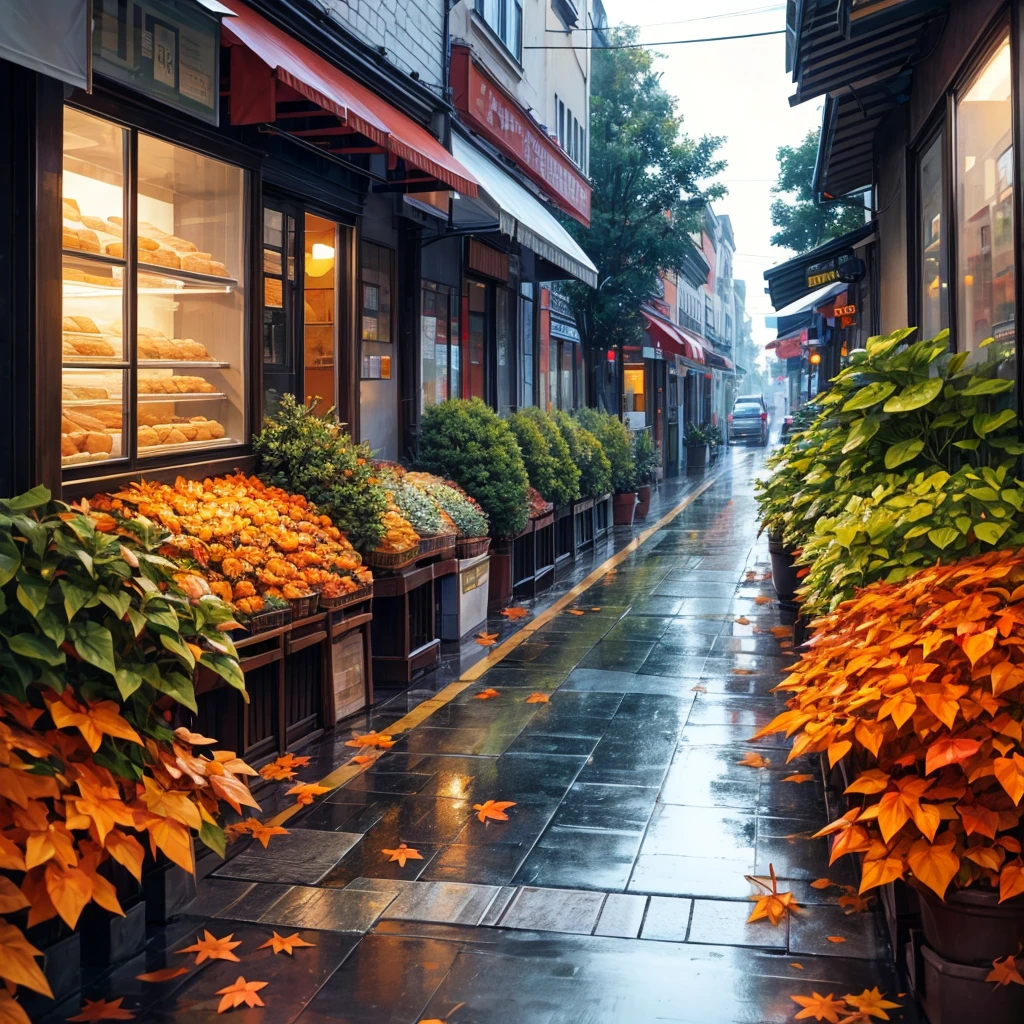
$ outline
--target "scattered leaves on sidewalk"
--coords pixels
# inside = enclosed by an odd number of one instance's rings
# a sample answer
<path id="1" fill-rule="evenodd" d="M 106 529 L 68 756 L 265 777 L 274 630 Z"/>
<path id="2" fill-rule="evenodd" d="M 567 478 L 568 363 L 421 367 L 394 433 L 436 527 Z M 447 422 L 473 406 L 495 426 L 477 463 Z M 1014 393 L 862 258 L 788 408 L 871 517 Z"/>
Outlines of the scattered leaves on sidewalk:
<path id="1" fill-rule="evenodd" d="M 566 612 L 571 615 L 578 616 L 582 616 L 586 613 L 580 609 L 567 609 Z"/>
<path id="2" fill-rule="evenodd" d="M 859 1013 L 865 1019 L 872 1017 L 883 1020 L 889 1020 L 886 1010 L 899 1008 L 900 1004 L 886 1000 L 877 986 L 870 990 L 866 988 L 860 995 L 846 994 L 844 998 L 847 1004 Z"/>
<path id="3" fill-rule="evenodd" d="M 756 605 L 763 605 L 770 604 L 773 599 L 766 595 L 759 595 L 754 598 Z"/>
<path id="4" fill-rule="evenodd" d="M 267 986 L 268 982 L 258 981 L 248 982 L 243 976 L 239 976 L 233 984 L 217 991 L 216 994 L 223 996 L 218 1006 L 217 1013 L 219 1014 L 244 1004 L 250 1007 L 265 1006 L 258 992 Z"/>
<path id="5" fill-rule="evenodd" d="M 803 965 L 799 963 L 794 962 L 789 964 L 791 968 L 799 970 L 803 970 L 805 969 Z"/>
<path id="6" fill-rule="evenodd" d="M 511 606 L 502 610 L 500 614 L 510 621 L 526 618 L 530 614 L 527 608 Z"/>
<path id="7" fill-rule="evenodd" d="M 351 762 L 356 764 L 363 765 L 371 763 L 377 759 L 377 755 L 371 754 L 363 754 L 359 755 L 356 755 L 351 758 Z"/>
<path id="8" fill-rule="evenodd" d="M 289 752 L 262 767 L 259 771 L 260 776 L 267 780 L 287 780 L 295 776 L 295 769 L 307 766 L 310 762 L 310 756 L 297 756 Z"/>
<path id="9" fill-rule="evenodd" d="M 810 883 L 811 887 L 817 890 L 821 890 L 838 885 L 827 878 L 822 877 Z"/>
<path id="10" fill-rule="evenodd" d="M 487 819 L 498 821 L 508 821 L 508 816 L 503 812 L 507 809 L 516 805 L 515 802 L 507 801 L 486 800 L 483 804 L 474 804 L 473 809 L 478 812 L 477 816 L 479 821 L 486 823 Z"/>
<path id="11" fill-rule="evenodd" d="M 297 804 L 301 806 L 306 806 L 311 805 L 315 797 L 330 792 L 330 788 L 313 783 L 305 783 L 294 786 L 287 791 L 287 795 L 295 795 Z"/>
<path id="12" fill-rule="evenodd" d="M 491 688 L 487 688 L 478 693 L 474 697 L 474 699 L 481 700 L 493 699 L 501 695 L 496 689 Z"/>
<path id="13" fill-rule="evenodd" d="M 361 748 L 374 747 L 382 749 L 388 749 L 394 745 L 395 741 L 391 735 L 378 732 L 371 732 L 363 734 L 355 734 L 352 739 L 348 740 L 345 745 L 350 747 Z"/>
<path id="14" fill-rule="evenodd" d="M 783 639 L 792 637 L 793 633 L 793 626 L 779 625 L 777 626 L 770 627 L 769 631 L 778 639 Z"/>
<path id="15" fill-rule="evenodd" d="M 836 936 L 830 935 L 826 937 L 827 941 L 836 944 L 844 943 L 848 940 L 841 936 Z"/>
<path id="16" fill-rule="evenodd" d="M 788 891 L 779 893 L 777 885 L 777 880 L 773 865 L 769 864 L 771 883 L 770 888 L 762 879 L 750 875 L 744 876 L 750 883 L 760 886 L 767 890 L 766 894 L 761 896 L 753 895 L 748 898 L 757 902 L 747 920 L 749 924 L 767 918 L 773 926 L 777 926 L 791 912 L 800 909 L 792 892 Z"/>
<path id="17" fill-rule="evenodd" d="M 1020 973 L 1013 956 L 1008 956 L 1004 958 L 993 960 L 992 969 L 986 977 L 986 982 L 994 982 L 997 987 L 1006 986 L 1012 983 L 1024 985 L 1024 978 Z"/>
<path id="18" fill-rule="evenodd" d="M 253 838 L 261 843 L 265 850 L 268 846 L 269 842 L 272 837 L 276 835 L 285 835 L 290 834 L 288 830 L 280 826 L 273 826 L 265 825 L 255 819 L 250 819 L 252 823 L 250 828 L 250 832 Z"/>
<path id="19" fill-rule="evenodd" d="M 390 862 L 398 862 L 401 868 L 405 868 L 407 860 L 424 860 L 418 850 L 409 847 L 404 842 L 394 849 L 382 849 L 382 854 L 388 857 Z"/>
<path id="20" fill-rule="evenodd" d="M 702 693 L 707 693 L 707 687 L 700 684 L 698 684 L 690 688 L 691 692 Z"/>
<path id="21" fill-rule="evenodd" d="M 478 645 L 486 647 L 495 645 L 499 635 L 496 633 L 492 634 L 483 632 L 476 636 L 475 641 Z"/>
<path id="22" fill-rule="evenodd" d="M 548 693 L 540 692 L 533 692 L 526 698 L 525 702 L 529 704 L 546 703 L 550 703 L 550 698 Z"/>
<path id="23" fill-rule="evenodd" d="M 736 624 L 745 625 L 743 626 L 750 625 L 750 620 L 744 616 L 739 616 L 734 620 Z"/>
<path id="24" fill-rule="evenodd" d="M 814 776 L 811 774 L 803 773 L 799 773 L 785 777 L 780 781 L 801 784 L 813 780 Z"/>
<path id="25" fill-rule="evenodd" d="M 847 891 L 845 895 L 841 896 L 837 901 L 838 905 L 844 908 L 847 915 L 866 912 L 871 906 L 872 900 L 870 896 L 867 897 L 861 896 L 854 891 Z"/>
<path id="26" fill-rule="evenodd" d="M 754 768 L 763 768 L 770 765 L 770 759 L 766 758 L 761 754 L 754 752 L 749 752 L 740 760 L 736 762 L 737 765 L 753 767 Z"/>
<path id="27" fill-rule="evenodd" d="M 271 938 L 257 949 L 271 948 L 275 956 L 283 952 L 291 956 L 293 953 L 294 948 L 305 947 L 313 947 L 317 944 L 307 942 L 301 938 L 297 931 L 290 936 L 284 937 L 280 936 L 275 929 Z"/>
<path id="28" fill-rule="evenodd" d="M 137 980 L 148 983 L 162 983 L 181 976 L 188 973 L 188 969 L 184 967 L 169 967 L 145 973 L 135 976 Z"/>
<path id="29" fill-rule="evenodd" d="M 134 1013 L 120 1007 L 124 997 L 120 997 L 108 1002 L 102 999 L 94 1000 L 84 999 L 84 1006 L 78 1015 L 67 1018 L 67 1022 L 92 1022 L 116 1020 L 134 1020 Z"/>
<path id="30" fill-rule="evenodd" d="M 179 954 L 197 953 L 195 964 L 199 965 L 207 959 L 214 960 L 218 959 L 239 962 L 239 958 L 231 951 L 241 945 L 241 941 L 232 941 L 233 933 L 221 938 L 215 938 L 211 932 L 204 928 L 204 936 L 200 939 L 197 935 L 197 941 L 194 945 L 175 951 Z"/>
<path id="31" fill-rule="evenodd" d="M 845 1011 L 846 1005 L 843 999 L 836 1000 L 831 992 L 826 997 L 814 991 L 811 997 L 790 995 L 791 999 L 804 1009 L 795 1015 L 795 1020 L 812 1019 L 819 1021 L 826 1020 L 833 1024 L 838 1024 L 839 1018 L 838 1014 Z"/>

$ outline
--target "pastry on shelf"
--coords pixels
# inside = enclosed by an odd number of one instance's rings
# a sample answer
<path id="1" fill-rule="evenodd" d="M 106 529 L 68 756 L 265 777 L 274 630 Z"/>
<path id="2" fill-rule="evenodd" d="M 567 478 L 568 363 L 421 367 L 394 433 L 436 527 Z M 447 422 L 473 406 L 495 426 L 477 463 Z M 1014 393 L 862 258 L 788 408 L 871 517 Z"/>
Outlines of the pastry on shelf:
<path id="1" fill-rule="evenodd" d="M 140 425 L 138 429 L 138 445 L 140 449 L 152 447 L 222 439 L 225 435 L 225 429 L 217 420 L 209 420 L 204 417 L 194 417 L 180 422 L 165 422 L 152 425 Z M 175 420 L 182 419 L 175 416 Z"/>
<path id="2" fill-rule="evenodd" d="M 106 387 L 69 384 L 65 382 L 62 386 L 62 399 L 66 401 L 87 400 L 105 400 L 112 397 Z"/>
<path id="3" fill-rule="evenodd" d="M 78 409 L 65 409 L 62 414 L 61 427 L 62 433 L 72 434 L 78 431 L 86 431 L 105 432 L 111 430 L 120 430 L 122 425 L 122 416 L 120 408 L 116 406 L 102 408 L 93 408 L 88 412 Z"/>
<path id="4" fill-rule="evenodd" d="M 104 276 L 88 273 L 77 267 L 64 266 L 62 277 L 64 282 L 81 283 L 111 288 L 121 288 L 121 280 L 112 276 Z"/>
<path id="5" fill-rule="evenodd" d="M 78 228 L 69 227 L 64 225 L 62 235 L 62 246 L 66 249 L 74 249 L 87 252 L 100 253 L 100 244 L 99 237 L 96 232 L 84 227 Z"/>
<path id="6" fill-rule="evenodd" d="M 61 448 L 62 456 L 67 457 L 83 453 L 93 455 L 111 455 L 113 448 L 113 438 L 111 434 L 101 430 L 93 431 L 78 430 L 70 432 L 62 432 Z"/>
<path id="7" fill-rule="evenodd" d="M 149 395 L 170 395 L 192 393 L 213 393 L 217 390 L 211 383 L 201 376 L 178 375 L 145 377 L 140 375 L 138 382 L 138 393 Z"/>

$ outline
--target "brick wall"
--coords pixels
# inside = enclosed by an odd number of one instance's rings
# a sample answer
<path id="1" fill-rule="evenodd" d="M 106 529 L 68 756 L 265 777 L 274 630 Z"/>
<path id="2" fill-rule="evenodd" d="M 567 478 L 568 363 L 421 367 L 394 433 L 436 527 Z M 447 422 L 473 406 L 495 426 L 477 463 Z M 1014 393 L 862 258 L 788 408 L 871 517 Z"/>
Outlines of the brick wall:
<path id="1" fill-rule="evenodd" d="M 405 73 L 418 72 L 422 83 L 435 88 L 442 84 L 443 68 L 443 50 L 444 0 L 315 0 L 319 5 L 349 32 L 371 46 L 386 48 L 388 60 Z"/>

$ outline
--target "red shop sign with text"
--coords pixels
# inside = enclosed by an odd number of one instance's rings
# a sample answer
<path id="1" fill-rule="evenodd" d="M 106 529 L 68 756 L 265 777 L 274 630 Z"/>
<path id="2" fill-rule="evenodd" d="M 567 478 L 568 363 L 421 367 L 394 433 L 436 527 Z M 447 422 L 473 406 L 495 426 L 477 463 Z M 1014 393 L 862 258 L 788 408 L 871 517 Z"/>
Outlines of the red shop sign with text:
<path id="1" fill-rule="evenodd" d="M 455 107 L 465 122 L 518 164 L 527 175 L 562 209 L 586 226 L 590 225 L 591 187 L 555 141 L 551 140 L 510 95 L 506 92 L 473 61 L 470 50 L 464 46 L 452 46 L 451 79 Z"/>

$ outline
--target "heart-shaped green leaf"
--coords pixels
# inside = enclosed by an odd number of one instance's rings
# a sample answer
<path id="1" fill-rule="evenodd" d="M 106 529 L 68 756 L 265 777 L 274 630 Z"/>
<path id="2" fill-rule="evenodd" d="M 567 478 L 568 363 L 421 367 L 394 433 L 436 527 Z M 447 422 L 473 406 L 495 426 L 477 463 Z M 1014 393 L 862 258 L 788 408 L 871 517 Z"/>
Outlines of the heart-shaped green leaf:
<path id="1" fill-rule="evenodd" d="M 877 404 L 890 396 L 896 389 L 897 384 L 887 381 L 877 381 L 868 384 L 858 390 L 854 394 L 842 407 L 843 412 L 865 409 Z"/>
<path id="2" fill-rule="evenodd" d="M 883 407 L 883 411 L 889 413 L 900 413 L 912 411 L 925 406 L 931 402 L 941 393 L 944 381 L 940 378 L 934 377 L 909 386 L 898 394 L 888 399 Z"/>
<path id="3" fill-rule="evenodd" d="M 884 462 L 886 469 L 893 469 L 915 458 L 924 449 L 925 443 L 922 439 L 909 439 L 897 443 L 888 449 L 885 455 Z"/>
<path id="4" fill-rule="evenodd" d="M 937 548 L 943 550 L 956 540 L 960 536 L 957 530 L 950 527 L 943 527 L 934 529 L 928 531 L 928 537 Z"/>

